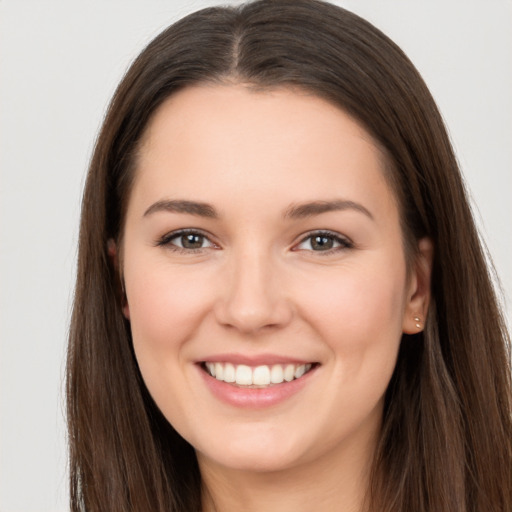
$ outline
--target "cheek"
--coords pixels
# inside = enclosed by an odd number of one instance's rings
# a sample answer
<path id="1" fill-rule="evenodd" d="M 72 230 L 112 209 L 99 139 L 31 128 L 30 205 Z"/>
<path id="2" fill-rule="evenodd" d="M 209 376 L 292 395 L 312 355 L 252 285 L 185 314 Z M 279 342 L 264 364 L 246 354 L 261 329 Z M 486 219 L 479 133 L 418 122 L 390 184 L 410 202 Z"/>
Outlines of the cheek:
<path id="1" fill-rule="evenodd" d="M 171 268 L 162 268 L 155 266 L 149 270 L 140 273 L 137 268 L 132 269 L 127 264 L 125 274 L 127 287 L 126 291 L 130 313 L 130 322 L 135 353 L 145 380 L 147 376 L 145 370 L 153 371 L 157 368 L 169 367 L 179 363 L 180 349 L 186 341 L 192 338 L 200 325 L 210 299 L 208 288 L 199 284 L 206 281 L 194 278 L 185 272 L 173 272 Z M 176 357 L 167 357 L 172 354 Z"/>
<path id="2" fill-rule="evenodd" d="M 208 279 L 199 279 L 183 269 L 179 272 L 165 264 L 149 265 L 142 272 L 141 265 L 131 269 L 127 261 L 125 268 L 126 290 L 130 313 L 130 321 L 134 351 L 139 368 L 147 389 L 162 412 L 176 428 L 190 412 L 186 402 L 191 393 L 183 376 L 187 373 L 187 348 L 190 341 L 196 337 L 208 309 L 207 305 L 210 300 L 211 289 L 206 286 Z"/>
<path id="3" fill-rule="evenodd" d="M 396 356 L 402 333 L 402 322 L 404 306 L 405 274 L 399 264 L 380 272 L 379 266 L 373 270 L 370 265 L 362 269 L 350 268 L 330 275 L 329 278 L 313 280 L 307 286 L 308 293 L 303 295 L 303 311 L 309 323 L 328 346 L 332 354 L 332 359 L 338 366 L 337 373 L 343 381 L 363 382 L 371 376 L 385 380 L 391 375 L 396 361 Z"/>
<path id="4" fill-rule="evenodd" d="M 351 272 L 344 273 L 340 272 L 338 277 L 309 283 L 308 290 L 309 301 L 305 295 L 302 304 L 308 323 L 315 331 L 315 335 L 326 344 L 331 354 L 326 367 L 329 380 L 328 388 L 334 391 L 329 397 L 317 403 L 317 410 L 320 417 L 331 418 L 324 424 L 336 426 L 324 429 L 323 439 L 327 447 L 341 437 L 353 435 L 359 430 L 365 431 L 364 424 L 369 428 L 380 420 L 382 401 L 396 364 L 396 359 L 401 338 L 405 277 L 398 271 L 389 270 L 384 273 L 358 272 L 351 268 Z M 342 416 L 345 420 L 340 422 Z"/>
<path id="5" fill-rule="evenodd" d="M 395 265 L 382 272 L 373 272 L 369 269 L 343 269 L 339 272 L 332 272 L 326 276 L 311 280 L 305 288 L 308 292 L 303 299 L 309 310 L 315 311 L 318 318 L 325 317 L 325 326 L 331 326 L 335 329 L 350 330 L 356 328 L 362 332 L 368 329 L 383 329 L 389 326 L 400 326 L 404 307 L 405 272 L 400 272 L 400 265 Z"/>

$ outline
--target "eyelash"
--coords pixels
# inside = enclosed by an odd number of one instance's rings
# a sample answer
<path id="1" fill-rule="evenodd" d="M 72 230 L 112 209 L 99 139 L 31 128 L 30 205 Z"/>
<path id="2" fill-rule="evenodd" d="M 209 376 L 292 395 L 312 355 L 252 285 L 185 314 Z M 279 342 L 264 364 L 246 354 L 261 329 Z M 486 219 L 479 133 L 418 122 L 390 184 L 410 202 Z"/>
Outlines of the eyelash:
<path id="1" fill-rule="evenodd" d="M 199 230 L 189 229 L 181 229 L 183 230 L 174 231 L 165 235 L 156 242 L 156 246 L 162 247 L 166 247 L 175 252 L 187 254 L 193 253 L 198 254 L 211 247 L 218 248 L 210 239 L 208 235 Z M 311 232 L 304 237 L 292 250 L 306 250 L 317 253 L 321 255 L 330 255 L 339 251 L 354 248 L 353 242 L 335 232 L 324 230 Z M 322 237 L 332 239 L 335 243 L 339 244 L 338 247 L 334 247 L 323 251 L 315 251 L 312 249 L 297 249 L 296 247 L 301 245 L 307 241 L 316 237 Z M 173 240 L 188 235 L 194 235 L 202 237 L 211 244 L 209 247 L 193 248 L 188 248 L 180 247 L 172 243 Z"/>
<path id="2" fill-rule="evenodd" d="M 353 248 L 354 246 L 353 242 L 337 233 L 327 230 L 317 231 L 311 232 L 304 237 L 297 245 L 301 245 L 305 242 L 313 239 L 319 237 L 328 238 L 334 240 L 335 244 L 336 243 L 340 245 L 338 247 L 334 247 L 324 251 L 315 251 L 311 249 L 310 251 L 317 253 L 320 255 L 331 255 L 340 251 Z M 296 250 L 302 250 L 300 249 L 293 249 Z"/>
<path id="3" fill-rule="evenodd" d="M 195 255 L 211 247 L 204 247 L 191 249 L 189 248 L 180 247 L 172 243 L 173 240 L 185 236 L 190 235 L 194 235 L 202 237 L 210 243 L 212 247 L 217 247 L 214 243 L 210 241 L 209 236 L 205 233 L 199 230 L 195 229 L 184 229 L 180 230 L 174 231 L 165 235 L 157 241 L 156 245 L 158 246 L 165 247 L 173 251 L 186 254 L 194 253 Z"/>

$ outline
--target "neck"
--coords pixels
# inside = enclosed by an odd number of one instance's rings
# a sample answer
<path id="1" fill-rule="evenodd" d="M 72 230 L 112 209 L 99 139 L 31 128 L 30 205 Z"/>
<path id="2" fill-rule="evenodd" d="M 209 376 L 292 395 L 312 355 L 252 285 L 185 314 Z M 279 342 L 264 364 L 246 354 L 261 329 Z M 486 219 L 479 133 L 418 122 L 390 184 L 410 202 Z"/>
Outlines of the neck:
<path id="1" fill-rule="evenodd" d="M 313 462 L 306 462 L 293 467 L 277 471 L 267 472 L 247 471 L 220 466 L 198 453 L 198 458 L 203 484 L 203 512 L 262 512 L 311 512 L 331 512 L 335 510 L 342 512 L 363 512 L 364 504 L 375 445 L 373 441 L 370 446 L 359 446 L 338 447 Z"/>

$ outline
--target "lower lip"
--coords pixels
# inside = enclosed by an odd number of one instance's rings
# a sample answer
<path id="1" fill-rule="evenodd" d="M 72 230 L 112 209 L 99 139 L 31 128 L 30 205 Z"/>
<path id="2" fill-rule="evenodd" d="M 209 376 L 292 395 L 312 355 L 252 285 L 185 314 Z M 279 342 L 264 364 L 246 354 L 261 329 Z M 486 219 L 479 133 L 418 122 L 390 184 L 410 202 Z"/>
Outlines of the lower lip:
<path id="1" fill-rule="evenodd" d="M 301 391 L 309 383 L 319 366 L 314 367 L 300 378 L 292 381 L 274 385 L 264 388 L 251 388 L 239 387 L 219 380 L 209 375 L 201 366 L 197 366 L 205 383 L 214 396 L 223 402 L 239 408 L 258 409 L 269 407 L 279 404 L 285 401 Z"/>

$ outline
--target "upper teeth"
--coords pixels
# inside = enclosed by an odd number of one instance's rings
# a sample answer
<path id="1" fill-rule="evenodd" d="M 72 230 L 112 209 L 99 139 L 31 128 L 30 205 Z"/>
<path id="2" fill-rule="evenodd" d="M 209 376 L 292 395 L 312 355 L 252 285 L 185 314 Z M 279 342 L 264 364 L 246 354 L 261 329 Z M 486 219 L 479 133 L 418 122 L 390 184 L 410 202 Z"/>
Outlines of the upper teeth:
<path id="1" fill-rule="evenodd" d="M 252 385 L 263 386 L 271 384 L 279 384 L 285 381 L 289 382 L 302 376 L 311 369 L 312 364 L 276 364 L 271 366 L 263 365 L 255 367 L 251 367 L 246 365 L 236 365 L 229 363 L 220 363 L 206 362 L 205 365 L 211 376 L 218 380 L 239 385 L 249 386 Z"/>

